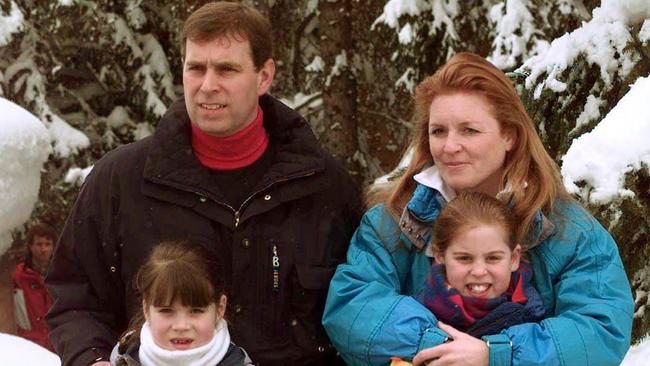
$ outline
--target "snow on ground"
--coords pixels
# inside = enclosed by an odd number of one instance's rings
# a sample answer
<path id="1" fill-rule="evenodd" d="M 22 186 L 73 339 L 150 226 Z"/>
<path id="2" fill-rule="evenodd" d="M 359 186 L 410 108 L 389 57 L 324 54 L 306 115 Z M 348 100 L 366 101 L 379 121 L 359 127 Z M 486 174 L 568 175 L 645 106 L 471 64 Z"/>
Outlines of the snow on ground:
<path id="1" fill-rule="evenodd" d="M 650 164 L 650 145 L 647 140 L 650 135 L 650 109 L 647 108 L 648 98 L 650 94 L 650 77 L 638 79 L 628 92 L 609 113 L 591 132 L 584 134 L 575 140 L 564 157 L 561 171 L 565 185 L 571 193 L 577 193 L 592 203 L 605 204 L 617 196 L 631 196 L 634 192 L 624 189 L 624 181 L 625 173 L 641 169 L 644 163 L 647 170 Z M 590 187 L 581 189 L 573 182 L 586 181 Z"/>
<path id="2" fill-rule="evenodd" d="M 4 98 L 0 98 L 0 110 L 2 114 L 0 121 L 0 256 L 11 244 L 11 231 L 24 223 L 29 217 L 38 197 L 41 168 L 51 152 L 50 137 L 48 131 L 41 121 L 23 108 Z"/>
<path id="3" fill-rule="evenodd" d="M 620 365 L 621 366 L 637 366 L 648 365 L 648 360 L 650 360 L 650 338 L 646 338 L 643 342 L 638 345 L 635 345 L 631 347 L 626 356 Z"/>
<path id="4" fill-rule="evenodd" d="M 10 366 L 18 365 L 23 366 L 60 366 L 61 362 L 58 356 L 46 349 L 28 340 L 8 334 L 0 333 L 0 364 Z"/>

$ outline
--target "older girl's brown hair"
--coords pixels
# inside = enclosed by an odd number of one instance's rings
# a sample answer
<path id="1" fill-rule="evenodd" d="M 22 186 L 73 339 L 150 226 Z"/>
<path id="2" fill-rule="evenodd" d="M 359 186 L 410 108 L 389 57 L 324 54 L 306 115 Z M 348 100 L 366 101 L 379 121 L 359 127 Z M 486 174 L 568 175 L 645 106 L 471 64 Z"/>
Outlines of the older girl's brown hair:
<path id="1" fill-rule="evenodd" d="M 521 240 L 517 235 L 517 224 L 514 216 L 506 204 L 494 197 L 478 192 L 463 192 L 447 204 L 441 211 L 434 224 L 434 237 L 432 241 L 432 248 L 435 254 L 443 254 L 451 242 L 461 234 L 472 228 L 482 225 L 488 225 L 500 227 L 505 235 L 506 244 L 513 250 Z"/>
<path id="2" fill-rule="evenodd" d="M 430 105 L 437 96 L 458 93 L 474 93 L 485 97 L 491 106 L 494 118 L 498 121 L 502 132 L 510 132 L 514 137 L 514 145 L 506 156 L 500 190 L 508 184 L 508 192 L 504 195 L 505 201 L 512 201 L 512 210 L 519 224 L 517 229 L 519 237 L 524 237 L 531 227 L 535 215 L 538 210 L 548 213 L 552 211 L 556 199 L 566 199 L 570 198 L 563 186 L 558 167 L 546 151 L 526 111 L 511 82 L 504 73 L 480 56 L 469 53 L 459 53 L 454 56 L 433 75 L 427 78 L 418 85 L 414 96 L 415 114 L 414 134 L 411 144 L 414 150 L 413 158 L 405 173 L 393 184 L 382 191 L 371 192 L 368 200 L 371 204 L 382 201 L 395 216 L 399 215 L 412 195 L 415 188 L 413 176 L 431 164 L 435 164 L 430 153 L 428 130 Z"/>

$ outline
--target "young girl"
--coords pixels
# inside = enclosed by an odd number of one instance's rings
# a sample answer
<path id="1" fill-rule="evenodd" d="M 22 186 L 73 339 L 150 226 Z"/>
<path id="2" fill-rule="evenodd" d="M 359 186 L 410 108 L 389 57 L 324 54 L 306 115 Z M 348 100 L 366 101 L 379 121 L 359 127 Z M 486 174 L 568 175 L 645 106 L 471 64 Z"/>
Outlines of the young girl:
<path id="1" fill-rule="evenodd" d="M 214 253 L 197 243 L 183 242 L 164 242 L 155 247 L 134 278 L 134 286 L 142 296 L 142 314 L 138 314 L 132 321 L 131 330 L 124 335 L 112 351 L 111 358 L 111 365 L 159 366 L 172 365 L 211 366 L 228 366 L 253 365 L 244 350 L 231 343 L 227 323 L 224 317 L 226 306 L 225 286 L 221 267 Z"/>
<path id="2" fill-rule="evenodd" d="M 435 259 L 425 286 L 418 296 L 418 300 L 434 313 L 437 319 L 475 337 L 496 333 L 515 324 L 540 321 L 546 313 L 540 296 L 530 283 L 532 274 L 528 265 L 521 261 L 522 252 L 521 239 L 516 237 L 517 225 L 508 206 L 494 197 L 474 192 L 460 194 L 441 210 L 434 224 L 434 238 L 427 250 Z"/>

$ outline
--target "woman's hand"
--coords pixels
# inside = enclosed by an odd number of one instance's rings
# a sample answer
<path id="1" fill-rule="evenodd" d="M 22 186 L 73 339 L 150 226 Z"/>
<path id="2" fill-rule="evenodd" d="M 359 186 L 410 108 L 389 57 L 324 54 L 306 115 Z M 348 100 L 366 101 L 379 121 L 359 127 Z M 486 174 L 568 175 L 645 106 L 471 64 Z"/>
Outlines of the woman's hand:
<path id="1" fill-rule="evenodd" d="M 413 360 L 414 366 L 422 365 L 433 366 L 451 365 L 462 366 L 489 366 L 489 352 L 486 342 L 459 331 L 452 327 L 441 322 L 438 322 L 438 327 L 449 335 L 452 340 L 446 343 L 420 351 Z"/>
<path id="2" fill-rule="evenodd" d="M 106 361 L 98 361 L 100 362 L 96 362 L 91 365 L 92 366 L 111 366 L 110 362 Z"/>

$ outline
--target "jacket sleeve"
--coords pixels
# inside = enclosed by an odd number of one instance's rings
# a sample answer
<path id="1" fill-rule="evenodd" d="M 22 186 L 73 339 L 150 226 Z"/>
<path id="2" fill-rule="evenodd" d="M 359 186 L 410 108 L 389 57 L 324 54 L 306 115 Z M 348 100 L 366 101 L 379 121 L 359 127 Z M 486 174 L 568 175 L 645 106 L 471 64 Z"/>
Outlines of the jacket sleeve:
<path id="1" fill-rule="evenodd" d="M 435 326 L 437 319 L 411 296 L 399 295 L 402 291 L 399 271 L 408 272 L 409 268 L 397 268 L 393 259 L 382 240 L 387 240 L 384 233 L 396 239 L 400 236 L 389 234 L 399 230 L 393 219 L 387 214 L 382 206 L 377 206 L 364 215 L 359 227 L 353 236 L 347 255 L 347 263 L 339 265 L 330 285 L 324 314 L 323 323 L 332 341 L 348 365 L 388 365 L 391 355 L 410 359 L 421 349 L 431 347 L 444 342 L 446 335 Z"/>
<path id="2" fill-rule="evenodd" d="M 46 284 L 54 298 L 54 303 L 46 318 L 51 331 L 50 338 L 62 360 L 62 366 L 86 366 L 101 358 L 108 360 L 111 350 L 117 339 L 119 326 L 122 326 L 124 315 L 120 299 L 122 295 L 116 278 L 119 274 L 115 266 L 108 265 L 106 259 L 106 250 L 114 245 L 114 230 L 112 226 L 112 202 L 109 189 L 111 182 L 109 175 L 98 171 L 103 170 L 96 165 L 84 184 L 67 221 L 54 254 L 46 280 Z"/>
<path id="3" fill-rule="evenodd" d="M 30 321 L 24 294 L 24 291 L 20 283 L 19 277 L 17 273 L 19 270 L 18 266 L 11 277 L 13 285 L 14 318 L 17 328 L 22 330 L 31 331 L 31 323 Z"/>
<path id="4" fill-rule="evenodd" d="M 505 331 L 512 342 L 512 366 L 535 365 L 619 365 L 629 347 L 633 315 L 633 303 L 630 287 L 615 243 L 607 231 L 590 216 L 588 228 L 578 229 L 570 222 L 565 223 L 566 227 L 561 237 L 540 249 L 540 255 L 532 259 L 539 261 L 537 267 L 560 273 L 552 288 L 543 290 L 554 292 L 555 304 L 552 316 L 545 319 L 538 324 L 528 323 L 511 327 Z"/>

